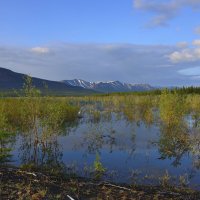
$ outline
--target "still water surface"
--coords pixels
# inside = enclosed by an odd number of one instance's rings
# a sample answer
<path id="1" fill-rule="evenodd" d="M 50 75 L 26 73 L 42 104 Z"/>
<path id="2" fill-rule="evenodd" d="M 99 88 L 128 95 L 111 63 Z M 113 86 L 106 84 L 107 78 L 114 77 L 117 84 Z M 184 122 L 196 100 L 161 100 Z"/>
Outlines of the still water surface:
<path id="1" fill-rule="evenodd" d="M 102 112 L 101 117 L 95 120 L 89 114 L 85 113 L 75 124 L 68 127 L 60 133 L 52 137 L 47 139 L 45 145 L 40 143 L 34 146 L 34 137 L 30 135 L 18 134 L 12 148 L 12 164 L 19 166 L 25 164 L 32 162 L 40 166 L 47 165 L 53 168 L 59 167 L 68 172 L 72 172 L 85 177 L 90 177 L 96 156 L 98 155 L 102 164 L 106 171 L 102 179 L 124 183 L 157 184 L 161 181 L 161 177 L 168 175 L 173 183 L 179 184 L 181 176 L 185 183 L 194 188 L 199 188 L 200 180 L 200 158 L 199 154 L 200 144 L 199 130 L 194 127 L 194 124 L 190 116 L 185 119 L 187 127 L 169 129 L 163 126 L 159 120 L 148 124 L 145 120 L 134 121 L 128 120 L 122 113 L 108 113 Z"/>

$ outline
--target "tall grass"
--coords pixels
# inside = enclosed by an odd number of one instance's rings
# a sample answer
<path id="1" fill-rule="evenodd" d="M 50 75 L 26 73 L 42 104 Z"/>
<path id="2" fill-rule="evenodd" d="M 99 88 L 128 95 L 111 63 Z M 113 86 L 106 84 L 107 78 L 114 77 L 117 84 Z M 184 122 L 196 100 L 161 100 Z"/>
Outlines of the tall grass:
<path id="1" fill-rule="evenodd" d="M 46 148 L 48 139 L 52 139 L 52 137 L 57 135 L 61 129 L 65 126 L 66 123 L 72 122 L 76 120 L 78 115 L 79 107 L 70 105 L 68 99 L 61 98 L 57 98 L 45 97 L 40 96 L 40 91 L 32 86 L 31 80 L 28 76 L 24 86 L 23 92 L 24 92 L 23 97 L 11 98 L 1 98 L 0 101 L 0 152 L 3 157 L 3 151 L 7 150 L 6 149 L 5 144 L 9 136 L 10 138 L 10 133 L 19 133 L 25 136 L 30 136 L 30 141 L 36 149 L 40 143 L 43 147 L 43 151 Z"/>

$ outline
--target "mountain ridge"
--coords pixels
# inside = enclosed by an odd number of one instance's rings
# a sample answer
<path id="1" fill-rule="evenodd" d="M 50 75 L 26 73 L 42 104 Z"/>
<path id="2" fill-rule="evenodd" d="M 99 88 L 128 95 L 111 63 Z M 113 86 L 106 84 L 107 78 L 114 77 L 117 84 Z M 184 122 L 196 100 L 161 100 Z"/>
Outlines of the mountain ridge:
<path id="1" fill-rule="evenodd" d="M 84 87 L 72 86 L 66 85 L 66 84 L 60 81 L 53 81 L 39 78 L 33 77 L 32 78 L 32 82 L 34 86 L 42 91 L 45 89 L 45 85 L 49 86 L 48 87 L 48 92 L 57 95 L 83 95 L 87 94 L 96 93 L 95 91 L 83 88 Z M 9 69 L 0 67 L 0 90 L 1 92 L 5 92 L 15 90 L 19 90 L 23 88 L 24 82 L 24 77 L 28 75 L 16 72 L 15 72 Z"/>
<path id="2" fill-rule="evenodd" d="M 86 89 L 90 89 L 95 90 L 101 92 L 122 92 L 141 91 L 148 91 L 156 89 L 156 88 L 148 84 L 135 84 L 125 83 L 118 81 L 103 81 L 91 82 L 80 79 L 75 79 L 71 80 L 65 80 L 61 81 L 63 82 L 67 85 L 73 86 L 77 86 L 82 87 Z"/>
<path id="3" fill-rule="evenodd" d="M 48 92 L 57 95 L 61 96 L 74 95 L 83 95 L 99 93 L 125 92 L 144 91 L 148 91 L 156 89 L 156 88 L 148 84 L 135 84 L 125 83 L 118 81 L 103 81 L 91 82 L 80 79 L 67 80 L 59 81 L 53 81 L 39 78 L 35 77 L 32 77 L 32 82 L 35 87 L 39 89 L 43 92 L 45 89 L 45 85 L 49 86 L 48 87 Z M 24 77 L 28 75 L 16 72 L 15 72 L 9 69 L 0 67 L 0 92 L 5 92 L 15 90 L 19 90 L 23 88 L 24 82 Z"/>

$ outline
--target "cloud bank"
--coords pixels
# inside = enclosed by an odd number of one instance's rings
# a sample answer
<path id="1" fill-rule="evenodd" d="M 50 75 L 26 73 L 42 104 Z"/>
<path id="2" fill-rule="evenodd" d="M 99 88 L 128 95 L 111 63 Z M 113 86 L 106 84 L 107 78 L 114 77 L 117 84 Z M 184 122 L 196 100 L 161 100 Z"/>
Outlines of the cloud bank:
<path id="1" fill-rule="evenodd" d="M 58 80 L 80 78 L 90 81 L 101 81 L 116 80 L 133 83 L 147 83 L 160 86 L 179 85 L 185 85 L 198 84 L 198 80 L 193 77 L 192 79 L 190 74 L 179 73 L 184 70 L 200 66 L 200 60 L 196 59 L 188 59 L 188 62 L 173 62 L 176 61 L 180 61 L 182 57 L 187 57 L 187 55 L 181 47 L 174 46 L 152 45 L 115 44 L 76 44 L 60 43 L 56 44 L 36 47 L 16 47 L 0 46 L 0 66 L 19 72 L 29 74 L 33 76 L 39 77 L 52 80 Z M 194 50 L 190 50 L 189 54 L 193 53 Z M 177 56 L 175 52 L 180 52 Z"/>

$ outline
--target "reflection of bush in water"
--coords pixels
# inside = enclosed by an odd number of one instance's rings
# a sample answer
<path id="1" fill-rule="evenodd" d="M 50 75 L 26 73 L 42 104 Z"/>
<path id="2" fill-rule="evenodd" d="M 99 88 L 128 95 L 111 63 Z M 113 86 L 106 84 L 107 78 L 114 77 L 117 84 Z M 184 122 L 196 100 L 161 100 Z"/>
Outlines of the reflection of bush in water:
<path id="1" fill-rule="evenodd" d="M 9 125 L 6 118 L 5 113 L 5 106 L 1 101 L 0 106 L 0 161 L 1 165 L 2 163 L 10 161 L 11 157 L 12 157 L 10 153 L 12 149 L 10 148 L 11 144 L 12 143 L 14 138 L 14 134 L 10 132 L 9 131 Z"/>
<path id="2" fill-rule="evenodd" d="M 174 160 L 172 164 L 175 166 L 180 165 L 180 161 L 183 155 L 190 150 L 191 146 L 190 138 L 186 124 L 183 123 L 179 126 L 170 126 L 162 125 L 160 129 L 161 131 L 160 139 L 159 140 L 158 145 L 161 156 L 160 159 L 173 158 L 174 158 Z"/>
<path id="3" fill-rule="evenodd" d="M 190 113 L 192 117 L 192 118 L 194 121 L 194 127 L 199 127 L 200 123 L 200 95 L 191 95 L 187 97 L 187 101 L 188 113 Z"/>
<path id="4" fill-rule="evenodd" d="M 11 159 L 12 158 L 11 151 L 12 150 L 11 145 L 14 141 L 14 134 L 1 131 L 0 132 L 0 163 L 2 164 L 6 162 L 9 162 Z"/>

